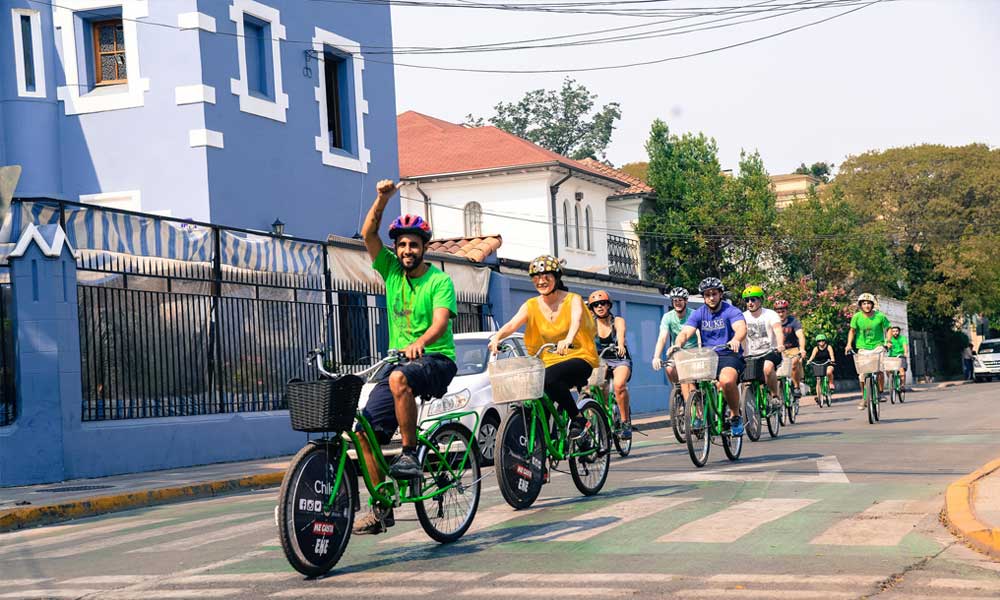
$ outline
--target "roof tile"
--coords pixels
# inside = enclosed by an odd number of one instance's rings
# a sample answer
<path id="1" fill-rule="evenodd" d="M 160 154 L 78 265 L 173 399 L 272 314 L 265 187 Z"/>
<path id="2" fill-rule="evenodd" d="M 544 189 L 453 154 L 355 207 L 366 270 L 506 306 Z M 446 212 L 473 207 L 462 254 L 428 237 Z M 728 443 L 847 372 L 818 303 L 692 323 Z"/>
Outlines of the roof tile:
<path id="1" fill-rule="evenodd" d="M 654 189 L 639 178 L 609 166 L 589 157 L 579 162 L 586 165 L 593 170 L 601 172 L 610 177 L 621 180 L 629 184 L 629 187 L 612 195 L 614 197 L 648 194 L 655 194 Z"/>
<path id="2" fill-rule="evenodd" d="M 486 235 L 486 236 L 467 238 L 454 238 L 431 240 L 426 250 L 447 253 L 457 256 L 464 257 L 473 262 L 482 262 L 489 256 L 500 248 L 502 244 L 502 237 L 498 235 Z"/>

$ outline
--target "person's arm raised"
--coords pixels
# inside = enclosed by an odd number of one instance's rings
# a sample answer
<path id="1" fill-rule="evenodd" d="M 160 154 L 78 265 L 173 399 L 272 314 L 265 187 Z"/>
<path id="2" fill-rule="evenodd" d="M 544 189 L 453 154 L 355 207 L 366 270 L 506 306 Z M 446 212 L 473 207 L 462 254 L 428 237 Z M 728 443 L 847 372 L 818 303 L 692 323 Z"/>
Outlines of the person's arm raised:
<path id="1" fill-rule="evenodd" d="M 398 188 L 396 183 L 389 179 L 379 181 L 376 186 L 377 190 L 377 196 L 367 215 L 362 228 L 361 234 L 371 260 L 375 261 L 383 247 L 383 243 L 378 233 L 385 208 L 389 200 Z"/>

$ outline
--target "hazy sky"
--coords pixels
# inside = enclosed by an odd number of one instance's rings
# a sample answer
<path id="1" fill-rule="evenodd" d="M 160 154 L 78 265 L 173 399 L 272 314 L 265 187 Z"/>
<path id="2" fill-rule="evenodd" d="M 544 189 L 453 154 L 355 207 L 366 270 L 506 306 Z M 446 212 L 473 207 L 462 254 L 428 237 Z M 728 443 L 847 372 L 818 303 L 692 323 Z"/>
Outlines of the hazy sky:
<path id="1" fill-rule="evenodd" d="M 996 147 L 1000 140 L 1000 0 L 888 0 L 835 20 L 757 43 L 704 56 L 637 68 L 572 74 L 598 96 L 598 103 L 618 101 L 624 111 L 607 154 L 614 165 L 646 159 L 644 144 L 653 118 L 664 118 L 674 132 L 702 131 L 718 140 L 723 168 L 735 168 L 741 148 L 759 149 L 771 174 L 789 173 L 802 162 L 831 161 L 839 165 L 845 156 L 870 150 L 928 142 L 956 145 L 980 141 Z M 515 69 L 570 68 L 624 63 L 687 54 L 763 36 L 833 15 L 853 7 L 833 7 L 712 31 L 624 43 L 541 50 L 437 56 L 396 56 L 397 62 L 456 67 Z M 392 11 L 395 46 L 453 46 L 551 36 L 641 23 L 645 20 L 633 17 L 566 15 L 448 8 L 394 7 Z M 412 69 L 396 65 L 397 111 L 414 110 L 459 123 L 468 113 L 489 117 L 496 102 L 517 100 L 526 90 L 558 87 L 566 74 L 475 74 Z M 762 0 L 676 0 L 655 5 L 717 7 L 756 3 Z"/>

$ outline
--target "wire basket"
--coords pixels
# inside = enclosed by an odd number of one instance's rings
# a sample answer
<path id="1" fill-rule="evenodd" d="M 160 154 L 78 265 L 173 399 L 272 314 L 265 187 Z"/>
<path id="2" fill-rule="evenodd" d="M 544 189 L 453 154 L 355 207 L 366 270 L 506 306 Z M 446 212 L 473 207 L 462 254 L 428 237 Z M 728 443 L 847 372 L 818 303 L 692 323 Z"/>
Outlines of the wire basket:
<path id="1" fill-rule="evenodd" d="M 855 368 L 858 375 L 863 376 L 872 373 L 876 373 L 882 370 L 881 368 L 882 354 L 880 351 L 875 353 L 858 353 L 854 355 Z"/>
<path id="2" fill-rule="evenodd" d="M 587 381 L 587 386 L 603 386 L 607 378 L 607 363 L 602 360 L 599 366 L 593 370 Z"/>
<path id="3" fill-rule="evenodd" d="M 541 398 L 544 392 L 545 367 L 542 361 L 534 357 L 514 357 L 495 361 L 489 364 L 488 371 L 494 403 L 508 403 Z"/>
<path id="4" fill-rule="evenodd" d="M 285 398 L 289 413 L 293 430 L 305 432 L 342 432 L 350 429 L 353 425 L 364 381 L 359 376 L 347 374 L 337 378 L 306 382 L 297 381 L 287 384 Z"/>
<path id="5" fill-rule="evenodd" d="M 781 363 L 777 369 L 777 376 L 779 377 L 792 378 L 793 361 L 793 357 L 785 355 Z"/>
<path id="6" fill-rule="evenodd" d="M 882 369 L 887 372 L 898 371 L 903 365 L 903 357 L 885 357 L 882 361 Z"/>
<path id="7" fill-rule="evenodd" d="M 812 370 L 814 377 L 820 378 L 826 376 L 826 372 L 829 365 L 828 363 L 822 364 L 818 364 L 812 363 Z"/>
<path id="8" fill-rule="evenodd" d="M 718 365 L 718 355 L 714 350 L 707 348 L 697 348 L 695 349 L 678 351 L 674 356 L 675 366 L 679 381 L 685 383 L 697 381 L 711 380 L 715 379 Z"/>
<path id="9" fill-rule="evenodd" d="M 746 365 L 742 375 L 742 381 L 755 381 L 764 382 L 764 372 L 765 356 L 752 357 L 748 356 L 745 360 Z"/>

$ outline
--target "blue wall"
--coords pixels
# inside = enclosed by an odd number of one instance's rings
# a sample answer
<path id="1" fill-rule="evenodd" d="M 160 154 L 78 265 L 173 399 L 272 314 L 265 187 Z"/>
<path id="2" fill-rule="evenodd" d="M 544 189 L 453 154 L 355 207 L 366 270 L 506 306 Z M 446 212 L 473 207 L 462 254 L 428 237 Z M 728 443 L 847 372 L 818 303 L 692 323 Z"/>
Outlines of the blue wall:
<path id="1" fill-rule="evenodd" d="M 659 322 L 665 310 L 669 310 L 668 299 L 652 288 L 647 292 L 619 289 L 608 283 L 595 281 L 593 285 L 583 285 L 567 281 L 570 290 L 586 298 L 596 289 L 606 289 L 615 301 L 615 313 L 627 320 L 626 341 L 633 360 L 633 374 L 629 385 L 632 409 L 635 414 L 667 410 L 670 390 L 670 384 L 663 372 L 654 372 L 649 364 L 659 332 Z M 498 326 L 512 318 L 524 301 L 538 294 L 527 275 L 504 274 L 493 272 L 490 284 L 490 300 Z"/>

